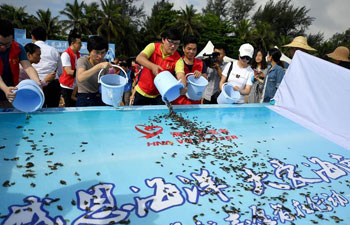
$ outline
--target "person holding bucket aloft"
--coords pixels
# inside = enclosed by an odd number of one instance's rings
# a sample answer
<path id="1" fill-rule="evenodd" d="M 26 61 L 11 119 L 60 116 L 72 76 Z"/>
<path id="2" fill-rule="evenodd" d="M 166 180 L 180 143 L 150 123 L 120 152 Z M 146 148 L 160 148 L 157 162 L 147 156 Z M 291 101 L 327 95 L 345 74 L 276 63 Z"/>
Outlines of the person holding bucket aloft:
<path id="1" fill-rule="evenodd" d="M 197 47 L 198 41 L 196 37 L 192 36 L 188 36 L 183 39 L 184 46 L 183 47 L 184 56 L 183 57 L 185 74 L 188 74 L 193 73 L 195 79 L 199 79 L 199 77 L 203 76 L 206 80 L 207 78 L 207 73 L 206 75 L 207 68 L 204 62 L 200 59 L 195 58 L 195 57 L 197 53 Z M 197 100 L 193 100 L 189 99 L 186 95 L 182 95 L 172 102 L 173 105 L 194 104 L 201 104 L 201 99 Z"/>
<path id="2" fill-rule="evenodd" d="M 239 60 L 231 63 L 226 66 L 222 73 L 222 77 L 220 83 L 220 90 L 223 91 L 222 88 L 223 84 L 227 82 L 227 83 L 233 87 L 234 91 L 238 91 L 241 95 L 239 99 L 234 103 L 244 103 L 246 94 L 247 96 L 250 92 L 252 84 L 252 79 L 254 76 L 254 70 L 250 67 L 249 62 L 252 58 L 254 53 L 254 47 L 248 43 L 247 43 L 240 46 L 239 51 Z"/>
<path id="3" fill-rule="evenodd" d="M 133 104 L 136 105 L 159 105 L 164 104 L 157 88 L 154 83 L 155 76 L 163 71 L 168 71 L 176 77 L 178 81 L 179 79 L 185 88 L 186 86 L 186 81 L 184 71 L 184 64 L 182 59 L 180 55 L 177 51 L 181 39 L 180 32 L 174 28 L 170 28 L 161 33 L 162 43 L 151 43 L 137 56 L 136 60 L 139 64 L 143 66 L 143 70 L 139 75 L 139 79 L 137 84 L 135 88 L 136 91 Z"/>
<path id="4" fill-rule="evenodd" d="M 89 52 L 89 56 L 82 57 L 78 59 L 77 64 L 77 85 L 78 87 L 77 102 L 76 106 L 102 106 L 106 105 L 102 102 L 101 94 L 99 92 L 98 75 L 101 69 L 105 69 L 104 74 L 108 73 L 108 69 L 113 65 L 108 62 L 104 58 L 108 50 L 108 42 L 103 37 L 99 36 L 90 36 L 87 42 L 87 48 Z"/>

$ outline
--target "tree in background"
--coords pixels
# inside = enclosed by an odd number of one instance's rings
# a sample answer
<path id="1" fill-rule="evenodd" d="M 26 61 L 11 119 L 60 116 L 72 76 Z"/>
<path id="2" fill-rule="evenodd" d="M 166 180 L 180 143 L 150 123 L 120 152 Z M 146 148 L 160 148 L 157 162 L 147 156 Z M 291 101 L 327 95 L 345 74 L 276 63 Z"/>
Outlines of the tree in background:
<path id="1" fill-rule="evenodd" d="M 17 28 L 23 29 L 30 30 L 32 29 L 35 23 L 35 19 L 33 15 L 30 15 L 24 11 L 26 7 L 20 7 L 18 8 L 8 4 L 3 4 L 1 5 L 0 6 L 0 18 L 5 19 L 11 21 L 14 27 Z M 27 38 L 31 37 L 30 36 L 29 32 L 27 32 Z"/>
<path id="2" fill-rule="evenodd" d="M 85 31 L 84 27 L 86 27 L 87 23 L 87 21 L 84 17 L 83 9 L 85 4 L 83 0 L 79 5 L 78 0 L 74 0 L 74 4 L 67 3 L 64 9 L 59 12 L 67 17 L 67 19 L 66 20 L 62 20 L 61 22 L 63 29 L 64 33 L 69 33 L 70 30 L 75 30 L 79 33 L 81 34 Z"/>
<path id="3" fill-rule="evenodd" d="M 216 15 L 220 20 L 226 20 L 226 18 L 228 14 L 228 6 L 229 0 L 207 0 L 207 4 L 206 6 L 203 10 L 203 14 L 208 14 L 208 13 Z"/>
<path id="4" fill-rule="evenodd" d="M 120 30 L 118 31 L 122 16 L 120 13 L 121 9 L 120 5 L 114 0 L 101 0 L 101 5 L 103 13 L 103 15 L 101 23 L 97 30 L 97 34 L 104 35 L 108 41 L 109 43 L 113 37 L 118 37 L 118 32 L 119 34 Z"/>
<path id="5" fill-rule="evenodd" d="M 197 14 L 195 8 L 194 10 L 193 5 L 187 6 L 187 4 L 185 9 L 181 9 L 181 11 L 179 15 L 176 20 L 175 26 L 181 31 L 182 35 L 182 36 L 186 36 L 193 35 L 199 37 L 200 35 L 199 31 L 202 25 L 199 19 L 199 14 Z"/>
<path id="6" fill-rule="evenodd" d="M 166 29 L 172 26 L 175 22 L 179 13 L 177 10 L 173 10 L 173 8 L 174 4 L 170 3 L 166 0 L 162 0 L 155 3 L 152 8 L 151 16 L 147 17 L 142 29 L 141 30 L 141 35 L 143 38 L 143 42 L 141 46 L 145 47 L 148 43 L 153 42 L 157 40 L 160 40 L 160 34 Z"/>
<path id="7" fill-rule="evenodd" d="M 37 23 L 36 25 L 39 26 L 41 26 L 45 28 L 47 33 L 47 39 L 53 39 L 51 40 L 59 39 L 59 35 L 61 30 L 59 24 L 58 16 L 54 17 L 53 18 L 50 9 L 48 9 L 45 11 L 40 9 L 35 13 L 37 14 L 35 18 Z"/>
<path id="8" fill-rule="evenodd" d="M 310 10 L 305 7 L 294 7 L 291 2 L 291 0 L 282 0 L 275 2 L 271 0 L 266 3 L 264 7 L 260 6 L 257 11 L 252 18 L 253 22 L 256 24 L 263 22 L 267 23 L 271 25 L 276 34 L 276 37 L 281 36 L 286 36 L 293 37 L 304 34 L 306 29 L 311 25 L 314 18 L 307 15 Z"/>
<path id="9" fill-rule="evenodd" d="M 256 4 L 254 0 L 233 0 L 232 4 L 229 11 L 230 17 L 232 22 L 236 24 L 245 19 L 246 20 L 250 17 L 249 14 L 255 5 Z"/>
<path id="10" fill-rule="evenodd" d="M 94 2 L 90 3 L 92 4 L 84 4 L 83 9 L 84 7 L 84 14 L 83 16 L 86 21 L 86 25 L 84 27 L 82 35 L 84 35 L 82 37 L 89 35 L 92 35 L 97 34 L 97 30 L 101 23 L 102 19 L 103 13 L 99 8 L 99 7 L 98 3 Z"/>

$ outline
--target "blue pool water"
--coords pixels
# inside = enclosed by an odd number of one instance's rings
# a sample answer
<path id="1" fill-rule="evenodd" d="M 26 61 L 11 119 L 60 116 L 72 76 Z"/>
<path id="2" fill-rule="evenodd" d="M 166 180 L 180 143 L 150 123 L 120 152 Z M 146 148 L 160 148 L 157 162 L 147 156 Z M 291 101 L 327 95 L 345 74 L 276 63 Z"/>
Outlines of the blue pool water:
<path id="1" fill-rule="evenodd" d="M 1 224 L 109 224 L 117 223 L 126 224 L 170 225 L 207 224 L 303 224 L 350 224 L 349 206 L 350 194 L 350 152 L 261 105 L 224 107 L 175 107 L 175 111 L 187 120 L 194 122 L 190 130 L 165 117 L 169 110 L 165 107 L 133 107 L 117 110 L 108 107 L 70 110 L 49 110 L 31 114 L 17 113 L 0 113 L 0 218 Z M 207 132 L 203 139 L 198 140 L 198 130 Z"/>

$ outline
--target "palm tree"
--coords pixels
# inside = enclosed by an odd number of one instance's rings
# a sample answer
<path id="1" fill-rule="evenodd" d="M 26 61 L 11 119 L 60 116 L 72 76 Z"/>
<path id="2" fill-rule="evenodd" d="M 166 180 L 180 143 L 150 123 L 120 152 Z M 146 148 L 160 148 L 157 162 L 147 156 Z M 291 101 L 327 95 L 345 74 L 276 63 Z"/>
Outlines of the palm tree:
<path id="1" fill-rule="evenodd" d="M 97 34 L 97 30 L 98 28 L 101 24 L 101 22 L 103 14 L 99 7 L 98 3 L 94 2 L 90 3 L 92 4 L 85 4 L 84 7 L 84 13 L 85 11 L 84 17 L 84 21 L 86 21 L 86 25 L 84 27 L 84 34 L 91 34 L 89 35 Z"/>
<path id="2" fill-rule="evenodd" d="M 251 40 L 252 34 L 251 29 L 252 25 L 250 21 L 248 20 L 242 20 L 237 23 L 234 31 L 237 37 L 246 42 L 249 42 Z"/>
<path id="3" fill-rule="evenodd" d="M 67 29 L 71 29 L 75 30 L 80 33 L 83 33 L 84 28 L 87 24 L 87 20 L 84 17 L 83 13 L 83 9 L 85 4 L 83 0 L 80 4 L 79 4 L 77 0 L 75 0 L 73 4 L 67 3 L 66 2 L 66 7 L 62 10 L 59 12 L 64 15 L 68 18 L 67 20 L 63 20 L 61 21 L 65 32 Z"/>
<path id="4" fill-rule="evenodd" d="M 29 16 L 25 11 L 25 7 L 21 7 L 17 8 L 11 5 L 7 4 L 4 4 L 0 5 L 0 17 L 6 19 L 10 20 L 14 26 L 14 27 L 19 28 L 25 28 L 25 26 L 29 18 Z"/>
<path id="5" fill-rule="evenodd" d="M 97 30 L 98 34 L 103 34 L 107 35 L 107 39 L 109 43 L 110 42 L 112 37 L 117 37 L 119 32 L 118 30 L 122 16 L 120 12 L 121 8 L 119 4 L 117 4 L 115 0 L 101 0 L 101 5 L 104 15 L 102 18 L 102 23 L 98 28 Z"/>
<path id="6" fill-rule="evenodd" d="M 37 15 L 35 19 L 36 19 L 38 25 L 43 26 L 46 30 L 48 39 L 56 39 L 61 30 L 59 26 L 58 16 L 54 17 L 53 18 L 50 9 L 47 9 L 46 11 L 39 9 L 36 13 Z"/>
<path id="7" fill-rule="evenodd" d="M 264 49 L 266 53 L 267 49 L 273 46 L 270 45 L 275 45 L 279 44 L 275 42 L 275 33 L 273 30 L 271 25 L 265 22 L 261 22 L 261 23 L 256 24 L 255 28 L 252 31 L 252 37 L 255 43 L 255 46 L 260 48 L 260 47 Z"/>
<path id="8" fill-rule="evenodd" d="M 196 9 L 193 8 L 193 5 L 187 6 L 187 4 L 185 10 L 183 9 L 182 8 L 180 14 L 178 17 L 175 24 L 177 24 L 176 25 L 182 33 L 183 36 L 192 35 L 196 36 L 200 36 L 199 31 L 199 30 L 201 27 L 201 25 L 199 19 L 199 14 L 196 13 Z"/>

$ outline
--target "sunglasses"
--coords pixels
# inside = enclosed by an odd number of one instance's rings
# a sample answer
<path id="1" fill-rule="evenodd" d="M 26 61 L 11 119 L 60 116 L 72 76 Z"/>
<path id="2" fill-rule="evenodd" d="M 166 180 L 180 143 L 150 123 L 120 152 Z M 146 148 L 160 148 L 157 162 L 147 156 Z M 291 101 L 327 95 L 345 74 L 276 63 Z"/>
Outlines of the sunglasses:
<path id="1" fill-rule="evenodd" d="M 246 56 L 239 57 L 243 60 L 247 60 L 250 61 L 251 59 L 251 57 L 247 56 Z"/>

